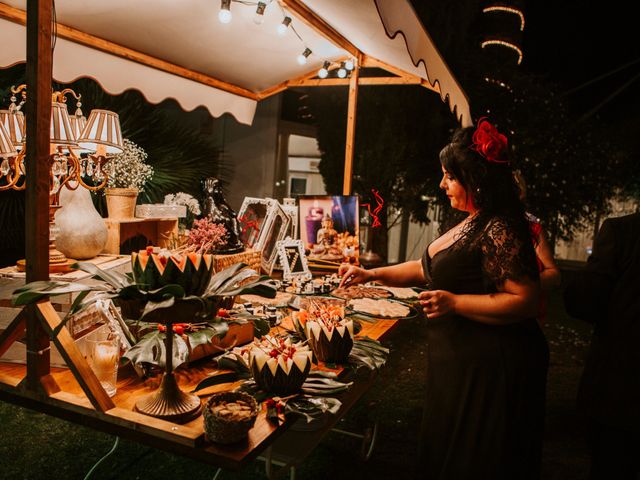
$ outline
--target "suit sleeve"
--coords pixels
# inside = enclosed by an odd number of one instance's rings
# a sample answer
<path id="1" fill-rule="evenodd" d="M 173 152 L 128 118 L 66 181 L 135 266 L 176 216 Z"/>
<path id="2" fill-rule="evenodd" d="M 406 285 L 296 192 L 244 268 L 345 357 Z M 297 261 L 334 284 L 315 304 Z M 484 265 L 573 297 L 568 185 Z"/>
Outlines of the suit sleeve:
<path id="1" fill-rule="evenodd" d="M 588 260 L 585 270 L 568 284 L 564 292 L 565 307 L 569 315 L 594 323 L 606 317 L 610 297 L 616 278 L 616 256 L 615 233 L 611 220 L 606 220 L 602 225 L 595 240 L 592 254 Z"/>

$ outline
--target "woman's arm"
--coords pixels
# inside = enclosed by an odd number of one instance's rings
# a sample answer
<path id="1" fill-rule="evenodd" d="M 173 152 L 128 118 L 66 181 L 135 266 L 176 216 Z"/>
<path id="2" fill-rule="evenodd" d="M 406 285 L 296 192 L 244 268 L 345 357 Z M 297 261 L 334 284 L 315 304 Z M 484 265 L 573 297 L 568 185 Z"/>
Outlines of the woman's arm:
<path id="1" fill-rule="evenodd" d="M 391 266 L 374 268 L 375 269 L 368 270 L 350 265 L 342 264 L 338 273 L 342 276 L 341 287 L 371 281 L 378 281 L 384 285 L 393 286 L 411 286 L 423 284 L 426 282 L 423 271 L 421 260 L 414 260 Z"/>
<path id="2" fill-rule="evenodd" d="M 432 319 L 449 314 L 457 314 L 479 322 L 496 325 L 514 323 L 526 318 L 534 318 L 538 313 L 538 301 L 539 289 L 538 282 L 531 280 L 514 280 L 508 279 L 501 286 L 496 293 L 481 295 L 464 294 L 458 295 L 442 290 L 429 291 L 421 292 L 419 296 L 425 314 Z"/>
<path id="3" fill-rule="evenodd" d="M 536 247 L 536 254 L 541 263 L 543 268 L 540 272 L 540 280 L 542 291 L 547 292 L 560 286 L 561 282 L 561 274 L 554 260 L 551 248 L 546 239 L 544 232 L 540 232 L 539 241 Z"/>

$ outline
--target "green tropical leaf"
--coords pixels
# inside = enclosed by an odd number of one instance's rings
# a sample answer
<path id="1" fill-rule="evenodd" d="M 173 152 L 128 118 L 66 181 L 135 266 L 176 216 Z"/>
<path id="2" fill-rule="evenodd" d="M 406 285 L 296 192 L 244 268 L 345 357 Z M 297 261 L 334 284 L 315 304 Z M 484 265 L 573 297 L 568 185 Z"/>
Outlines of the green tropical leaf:
<path id="1" fill-rule="evenodd" d="M 146 335 L 135 345 L 128 350 L 123 356 L 132 362 L 133 364 L 138 365 L 145 363 L 156 365 L 162 368 L 166 366 L 165 334 L 157 331 Z M 188 346 L 182 337 L 178 335 L 173 335 L 172 364 L 174 369 L 188 361 L 189 351 Z"/>
<path id="2" fill-rule="evenodd" d="M 11 299 L 14 306 L 18 306 L 36 303 L 40 300 L 48 297 L 72 293 L 96 290 L 104 290 L 103 286 L 94 286 L 72 282 L 46 281 L 31 282 L 13 291 Z"/>
<path id="3" fill-rule="evenodd" d="M 129 279 L 126 275 L 116 271 L 106 271 L 91 262 L 77 262 L 72 267 L 93 275 L 94 277 L 99 279 L 110 285 L 117 290 L 121 289 L 131 284 Z"/>
<path id="4" fill-rule="evenodd" d="M 218 373 L 208 377 L 202 380 L 190 393 L 194 393 L 209 387 L 226 383 L 233 383 L 244 378 L 249 378 L 241 375 L 237 372 L 226 372 L 224 373 Z"/>

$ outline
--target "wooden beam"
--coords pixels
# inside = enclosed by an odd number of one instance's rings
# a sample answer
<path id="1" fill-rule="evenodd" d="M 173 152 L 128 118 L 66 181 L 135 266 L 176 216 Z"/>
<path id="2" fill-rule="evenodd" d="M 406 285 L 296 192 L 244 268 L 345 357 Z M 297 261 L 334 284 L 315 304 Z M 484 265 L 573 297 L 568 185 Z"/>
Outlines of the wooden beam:
<path id="1" fill-rule="evenodd" d="M 259 100 L 261 100 L 285 90 L 291 86 L 297 83 L 314 77 L 317 75 L 317 69 L 313 70 L 305 73 L 297 77 L 283 82 L 279 84 L 272 87 L 266 89 L 262 91 L 257 94 Z"/>
<path id="2" fill-rule="evenodd" d="M 28 95 L 26 106 L 27 125 L 26 156 L 26 205 L 25 209 L 26 263 L 26 282 L 49 280 L 49 168 L 52 65 L 51 35 L 52 27 L 52 0 L 34 0 L 27 2 L 28 15 L 26 21 L 27 48 L 26 57 L 26 79 Z M 26 388 L 35 391 L 41 391 L 41 379 L 50 373 L 49 337 L 43 329 L 33 306 L 28 306 L 27 311 L 27 365 Z"/>
<path id="3" fill-rule="evenodd" d="M 0 335 L 0 357 L 4 355 L 14 342 L 23 338 L 26 328 L 26 319 L 27 317 L 26 312 L 23 308 L 4 331 Z"/>
<path id="4" fill-rule="evenodd" d="M 71 336 L 67 328 L 63 327 L 52 339 L 58 350 L 80 386 L 87 397 L 96 410 L 104 412 L 115 407 L 114 403 L 108 395 Z M 51 334 L 60 324 L 61 319 L 49 301 L 37 304 L 37 309 L 42 321 Z"/>
<path id="5" fill-rule="evenodd" d="M 197 72 L 186 68 L 98 37 L 58 23 L 57 28 L 57 36 L 62 38 L 147 66 L 212 87 L 254 100 L 258 100 L 257 94 L 251 91 L 233 84 L 228 83 L 203 73 Z M 25 26 L 27 14 L 23 11 L 0 2 L 0 17 Z"/>
<path id="6" fill-rule="evenodd" d="M 422 85 L 422 79 L 416 78 L 386 77 L 361 77 L 359 80 L 359 86 L 374 86 L 387 85 L 391 86 L 396 85 Z M 322 79 L 312 78 L 289 83 L 288 87 L 293 87 L 299 86 L 308 87 L 329 87 L 346 86 L 350 85 L 350 78 L 332 78 Z"/>
<path id="7" fill-rule="evenodd" d="M 345 152 L 344 176 L 343 183 L 343 195 L 350 195 L 352 187 L 353 155 L 354 156 L 355 139 L 357 108 L 358 87 L 360 66 L 356 66 L 351 75 L 350 79 L 348 105 L 347 126 Z"/>
<path id="8" fill-rule="evenodd" d="M 346 51 L 352 56 L 356 58 L 360 57 L 361 53 L 352 43 L 338 32 L 306 5 L 299 0 L 278 0 L 283 7 L 291 12 L 300 20 L 335 45 Z"/>
<path id="9" fill-rule="evenodd" d="M 363 55 L 362 66 L 366 68 L 378 68 L 401 77 L 410 77 L 420 79 L 420 85 L 439 94 L 440 92 L 439 84 L 432 85 L 426 80 L 405 71 L 399 68 L 377 59 L 367 55 Z"/>

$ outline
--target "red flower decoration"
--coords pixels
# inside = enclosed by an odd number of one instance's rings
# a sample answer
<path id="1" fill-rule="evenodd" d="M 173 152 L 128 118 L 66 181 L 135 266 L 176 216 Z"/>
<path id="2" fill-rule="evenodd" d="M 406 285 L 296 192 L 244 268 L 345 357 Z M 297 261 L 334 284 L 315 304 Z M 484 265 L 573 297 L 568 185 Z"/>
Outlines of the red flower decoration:
<path id="1" fill-rule="evenodd" d="M 507 137 L 499 132 L 484 116 L 478 122 L 477 128 L 472 137 L 472 144 L 470 148 L 474 150 L 484 157 L 489 162 L 506 164 L 510 162 L 506 157 L 508 146 Z"/>

